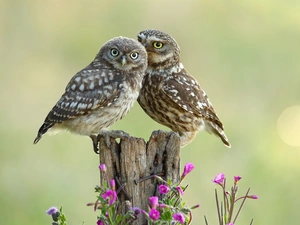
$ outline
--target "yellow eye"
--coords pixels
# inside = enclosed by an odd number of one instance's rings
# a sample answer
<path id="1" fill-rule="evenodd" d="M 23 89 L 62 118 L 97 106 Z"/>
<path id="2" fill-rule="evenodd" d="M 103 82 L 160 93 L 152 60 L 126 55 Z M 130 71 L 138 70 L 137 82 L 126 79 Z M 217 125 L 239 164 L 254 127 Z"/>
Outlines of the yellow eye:
<path id="1" fill-rule="evenodd" d="M 154 48 L 155 48 L 159 49 L 163 47 L 163 44 L 160 42 L 154 42 L 153 44 Z"/>

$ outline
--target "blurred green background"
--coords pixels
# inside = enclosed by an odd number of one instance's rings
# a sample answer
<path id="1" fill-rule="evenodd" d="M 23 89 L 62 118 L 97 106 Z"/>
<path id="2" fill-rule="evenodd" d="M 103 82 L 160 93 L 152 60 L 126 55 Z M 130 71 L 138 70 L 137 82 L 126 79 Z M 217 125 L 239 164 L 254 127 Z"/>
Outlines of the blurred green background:
<path id="1" fill-rule="evenodd" d="M 97 213 L 85 204 L 95 200 L 94 186 L 99 182 L 98 157 L 93 153 L 90 138 L 63 133 L 51 137 L 46 135 L 36 146 L 32 144 L 38 129 L 49 111 L 59 98 L 71 77 L 91 61 L 104 42 L 116 36 L 126 36 L 134 38 L 139 31 L 152 28 L 164 31 L 172 35 L 180 45 L 182 62 L 205 89 L 225 126 L 226 133 L 232 145 L 232 149 L 227 149 L 220 140 L 206 133 L 200 133 L 193 142 L 182 150 L 181 163 L 193 162 L 196 168 L 184 182 L 191 184 L 184 197 L 189 205 L 200 204 L 200 208 L 195 211 L 193 224 L 204 224 L 203 215 L 207 216 L 210 224 L 217 224 L 214 194 L 215 185 L 211 181 L 217 173 L 225 173 L 229 184 L 235 174 L 243 177 L 240 183 L 240 195 L 251 186 L 251 193 L 259 196 L 259 200 L 248 200 L 236 224 L 249 224 L 254 217 L 254 224 L 298 224 L 300 172 L 300 62 L 300 2 L 281 0 L 276 1 L 260 0 L 246 1 L 240 0 L 232 1 L 157 1 L 81 1 L 37 0 L 19 1 L 1 0 L 0 5 L 0 84 L 1 118 L 0 139 L 1 143 L 0 162 L 0 224 L 23 224 L 38 225 L 52 223 L 44 211 L 53 205 L 63 206 L 70 224 L 95 224 Z M 132 110 L 123 120 L 116 123 L 111 129 L 122 129 L 134 136 L 141 137 L 147 140 L 153 130 L 160 129 L 169 130 L 151 121 L 136 103 Z"/>

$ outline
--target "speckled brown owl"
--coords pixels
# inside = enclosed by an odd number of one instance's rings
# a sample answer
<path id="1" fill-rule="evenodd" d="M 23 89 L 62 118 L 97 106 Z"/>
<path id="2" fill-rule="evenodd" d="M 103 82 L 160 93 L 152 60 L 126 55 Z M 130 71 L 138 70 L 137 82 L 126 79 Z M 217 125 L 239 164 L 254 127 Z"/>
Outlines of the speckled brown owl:
<path id="1" fill-rule="evenodd" d="M 66 130 L 77 134 L 89 136 L 92 138 L 95 152 L 97 151 L 98 139 L 98 134 L 102 135 L 107 134 L 116 138 L 126 134 L 120 131 L 108 131 L 107 129 L 113 124 L 124 117 L 129 111 L 138 97 L 145 71 L 147 67 L 147 54 L 143 46 L 137 41 L 133 39 L 124 37 L 118 37 L 110 40 L 104 44 L 95 58 L 90 64 L 72 77 L 65 90 L 65 92 L 60 99 L 48 114 L 43 124 L 40 128 L 37 136 L 34 141 L 35 145 L 47 131 Z"/>
<path id="2" fill-rule="evenodd" d="M 139 104 L 148 115 L 157 122 L 170 128 L 180 135 L 182 147 L 190 143 L 194 138 L 197 132 L 204 129 L 210 133 L 214 134 L 220 138 L 227 147 L 231 146 L 223 130 L 223 126 L 206 94 L 201 88 L 193 76 L 189 74 L 180 61 L 180 49 L 176 41 L 169 35 L 163 32 L 156 30 L 145 30 L 138 33 L 138 40 L 145 48 L 148 54 L 148 67 L 143 81 L 143 85 L 138 100 Z"/>

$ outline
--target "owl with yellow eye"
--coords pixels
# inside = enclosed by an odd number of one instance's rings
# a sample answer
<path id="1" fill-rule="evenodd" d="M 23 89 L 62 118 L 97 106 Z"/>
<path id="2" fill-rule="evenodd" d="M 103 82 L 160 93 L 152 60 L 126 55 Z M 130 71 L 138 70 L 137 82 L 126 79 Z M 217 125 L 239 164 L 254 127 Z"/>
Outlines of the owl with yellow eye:
<path id="1" fill-rule="evenodd" d="M 143 109 L 153 120 L 170 128 L 180 135 L 181 143 L 182 147 L 190 143 L 194 138 L 198 131 L 205 130 L 219 137 L 227 147 L 231 146 L 224 132 L 224 128 L 205 92 L 199 85 L 195 78 L 186 70 L 180 60 L 180 49 L 174 38 L 163 32 L 156 30 L 145 30 L 138 33 L 138 40 L 146 49 L 148 56 L 148 65 L 138 100 L 139 104 Z"/>

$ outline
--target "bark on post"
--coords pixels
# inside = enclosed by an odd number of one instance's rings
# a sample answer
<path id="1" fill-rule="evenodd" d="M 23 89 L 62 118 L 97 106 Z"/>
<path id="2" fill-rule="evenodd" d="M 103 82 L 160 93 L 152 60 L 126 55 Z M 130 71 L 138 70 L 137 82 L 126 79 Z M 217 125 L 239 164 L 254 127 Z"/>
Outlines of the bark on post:
<path id="1" fill-rule="evenodd" d="M 173 132 L 167 132 L 158 130 L 153 132 L 147 144 L 144 139 L 132 137 L 126 138 L 121 138 L 120 143 L 111 138 L 110 146 L 106 146 L 103 138 L 100 139 L 99 147 L 100 151 L 100 164 L 105 163 L 107 167 L 107 174 L 110 179 L 117 178 L 121 185 L 125 185 L 124 189 L 120 193 L 118 197 L 123 204 L 127 200 L 129 200 L 132 206 L 147 210 L 149 199 L 150 196 L 157 195 L 157 180 L 153 178 L 141 182 L 135 183 L 140 179 L 153 174 L 163 174 L 161 177 L 165 180 L 171 179 L 174 182 L 179 182 L 180 176 L 180 139 L 178 135 Z M 138 224 L 146 224 L 142 215 L 137 223 Z M 100 172 L 100 183 L 103 184 L 104 178 Z M 126 213 L 125 203 L 121 213 Z"/>

